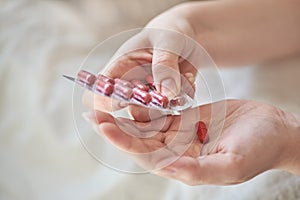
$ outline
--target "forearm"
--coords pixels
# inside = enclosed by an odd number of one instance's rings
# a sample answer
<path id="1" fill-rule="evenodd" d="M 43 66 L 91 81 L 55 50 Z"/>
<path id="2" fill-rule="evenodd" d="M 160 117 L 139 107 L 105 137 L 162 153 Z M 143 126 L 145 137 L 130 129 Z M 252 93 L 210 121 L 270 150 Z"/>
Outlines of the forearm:
<path id="1" fill-rule="evenodd" d="M 174 8 L 173 12 L 180 14 L 190 23 L 194 33 L 194 37 L 209 53 L 217 64 L 222 66 L 243 65 L 251 63 L 259 63 L 286 56 L 299 53 L 300 51 L 300 26 L 298 26 L 300 19 L 300 1 L 291 0 L 287 1 L 273 0 L 246 0 L 244 1 L 236 0 L 197 2 L 185 3 Z"/>

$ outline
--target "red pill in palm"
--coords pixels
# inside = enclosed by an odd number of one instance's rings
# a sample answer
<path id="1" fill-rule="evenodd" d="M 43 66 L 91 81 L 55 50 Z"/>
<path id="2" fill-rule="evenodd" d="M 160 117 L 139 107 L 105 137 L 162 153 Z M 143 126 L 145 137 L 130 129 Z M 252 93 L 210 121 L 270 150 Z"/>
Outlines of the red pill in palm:
<path id="1" fill-rule="evenodd" d="M 84 70 L 80 70 L 77 75 L 77 80 L 90 86 L 93 85 L 96 79 L 96 76 L 91 73 Z"/>
<path id="2" fill-rule="evenodd" d="M 111 78 L 108 77 L 101 74 L 99 74 L 98 76 L 97 74 L 97 79 L 99 79 L 105 82 L 107 82 L 113 84 L 116 82 Z"/>
<path id="3" fill-rule="evenodd" d="M 207 129 L 206 125 L 203 121 L 199 121 L 198 124 L 198 128 L 205 129 Z"/>
<path id="4" fill-rule="evenodd" d="M 152 103 L 161 107 L 166 108 L 169 102 L 168 98 L 165 96 L 161 94 L 156 91 L 150 91 L 149 94 L 150 94 L 152 98 L 151 101 Z"/>
<path id="5" fill-rule="evenodd" d="M 117 83 L 114 86 L 114 93 L 119 96 L 127 100 L 131 98 L 133 94 L 133 93 L 132 89 L 124 85 Z"/>
<path id="6" fill-rule="evenodd" d="M 139 80 L 135 80 L 137 79 L 131 81 L 131 82 L 135 87 L 140 89 L 141 90 L 148 92 L 149 90 L 149 88 Z"/>
<path id="7" fill-rule="evenodd" d="M 94 88 L 98 91 L 106 95 L 110 95 L 112 94 L 114 90 L 114 86 L 111 83 L 105 82 L 99 79 L 97 79 L 94 85 Z"/>
<path id="8" fill-rule="evenodd" d="M 151 95 L 147 92 L 144 91 L 137 88 L 134 88 L 133 91 L 133 98 L 143 103 L 143 104 L 147 104 L 146 105 L 150 103 L 151 99 Z"/>
<path id="9" fill-rule="evenodd" d="M 117 78 L 113 81 L 115 81 L 116 84 L 117 82 L 117 84 L 125 86 L 130 88 L 134 88 L 134 86 L 131 82 Z"/>
<path id="10" fill-rule="evenodd" d="M 208 138 L 207 129 L 205 123 L 201 121 L 199 121 L 197 125 L 197 133 L 198 139 L 199 139 L 201 143 L 205 143 L 208 142 L 209 136 Z"/>

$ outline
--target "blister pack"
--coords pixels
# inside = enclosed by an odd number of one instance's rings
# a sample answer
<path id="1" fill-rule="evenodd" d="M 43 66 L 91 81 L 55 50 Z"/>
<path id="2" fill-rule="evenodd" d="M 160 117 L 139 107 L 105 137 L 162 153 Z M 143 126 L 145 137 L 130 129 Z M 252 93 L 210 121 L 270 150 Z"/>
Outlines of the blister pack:
<path id="1" fill-rule="evenodd" d="M 149 74 L 142 80 L 135 79 L 131 80 L 125 80 L 116 78 L 114 79 L 108 77 L 100 74 L 96 75 L 84 70 L 80 70 L 77 75 L 76 78 L 64 75 L 62 76 L 89 90 L 96 94 L 112 98 L 118 100 L 127 102 L 128 104 L 132 104 L 142 106 L 147 108 L 159 110 L 164 114 L 169 115 L 180 115 L 181 111 L 182 111 L 192 106 L 193 100 L 190 96 L 183 92 L 178 95 L 172 99 L 168 99 L 168 98 L 157 91 L 154 84 L 153 78 L 151 74 Z"/>

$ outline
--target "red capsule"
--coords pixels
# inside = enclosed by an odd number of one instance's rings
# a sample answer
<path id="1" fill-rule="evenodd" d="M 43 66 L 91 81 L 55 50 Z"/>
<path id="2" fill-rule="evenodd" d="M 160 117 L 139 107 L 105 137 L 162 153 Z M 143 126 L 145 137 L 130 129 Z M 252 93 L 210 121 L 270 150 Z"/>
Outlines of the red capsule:
<path id="1" fill-rule="evenodd" d="M 94 85 L 94 88 L 98 91 L 105 94 L 106 95 L 110 95 L 112 94 L 114 90 L 114 86 L 111 83 L 105 82 L 99 79 L 97 79 Z"/>
<path id="2" fill-rule="evenodd" d="M 150 91 L 149 94 L 150 94 L 152 98 L 151 102 L 154 104 L 164 108 L 166 108 L 169 102 L 168 98 L 165 96 L 161 94 L 156 91 Z"/>
<path id="3" fill-rule="evenodd" d="M 201 143 L 205 143 L 208 142 L 209 137 L 207 133 L 207 129 L 205 123 L 201 121 L 199 121 L 197 125 L 197 133 L 198 139 L 199 139 Z"/>
<path id="4" fill-rule="evenodd" d="M 206 129 L 206 125 L 203 121 L 199 121 L 198 124 L 198 128 L 205 129 Z"/>
<path id="5" fill-rule="evenodd" d="M 148 92 L 149 90 L 149 88 L 139 80 L 132 80 L 131 82 L 135 87 L 140 89 L 141 90 Z"/>
<path id="6" fill-rule="evenodd" d="M 96 76 L 91 73 L 84 70 L 80 70 L 77 75 L 77 79 L 81 82 L 82 82 L 90 86 L 93 85 L 96 79 Z"/>
<path id="7" fill-rule="evenodd" d="M 133 93 L 132 89 L 124 85 L 117 83 L 114 86 L 114 93 L 119 96 L 127 100 L 131 98 L 133 94 Z"/>
<path id="8" fill-rule="evenodd" d="M 111 78 L 108 77 L 101 74 L 100 74 L 96 76 L 98 77 L 97 78 L 105 82 L 112 83 L 110 84 L 115 84 L 115 81 Z"/>
<path id="9" fill-rule="evenodd" d="M 117 78 L 113 81 L 116 81 L 114 82 L 124 86 L 131 88 L 134 88 L 134 85 L 128 81 Z"/>
<path id="10" fill-rule="evenodd" d="M 151 99 L 151 95 L 147 92 L 144 91 L 137 88 L 134 88 L 133 91 L 133 98 L 143 103 L 143 104 L 147 104 L 146 105 L 150 103 Z"/>

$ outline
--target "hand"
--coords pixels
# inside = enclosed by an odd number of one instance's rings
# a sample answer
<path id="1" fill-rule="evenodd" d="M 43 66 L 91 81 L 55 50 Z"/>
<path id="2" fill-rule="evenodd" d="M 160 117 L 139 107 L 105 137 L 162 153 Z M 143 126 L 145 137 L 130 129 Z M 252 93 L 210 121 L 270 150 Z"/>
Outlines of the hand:
<path id="1" fill-rule="evenodd" d="M 155 18 L 139 33 L 123 44 L 111 59 L 102 73 L 112 78 L 120 78 L 129 80 L 134 78 L 139 79 L 144 79 L 147 74 L 153 74 L 154 83 L 158 91 L 171 99 L 181 91 L 182 87 L 182 77 L 184 77 L 193 83 L 195 79 L 196 69 L 186 60 L 195 55 L 193 42 L 186 36 L 193 37 L 193 32 L 188 22 L 175 10 L 170 10 Z M 123 107 L 119 103 L 119 102 L 113 105 L 109 99 L 99 96 L 93 96 L 91 92 L 86 92 L 84 99 L 84 104 L 88 107 L 94 107 L 94 109 L 101 111 L 108 111 L 116 110 Z"/>
<path id="2" fill-rule="evenodd" d="M 187 110 L 180 116 L 169 116 L 165 118 L 160 118 L 150 122 L 138 122 L 121 119 L 121 120 L 113 119 L 110 115 L 97 111 L 95 116 L 89 117 L 92 122 L 97 124 L 98 132 L 109 140 L 115 145 L 124 151 L 136 153 L 148 153 L 152 156 L 146 156 L 140 157 L 136 154 L 135 158 L 138 163 L 147 169 L 152 170 L 156 170 L 160 167 L 165 167 L 154 172 L 161 176 L 176 179 L 190 185 L 207 184 L 214 184 L 223 185 L 239 183 L 246 181 L 263 172 L 270 169 L 284 169 L 292 159 L 290 143 L 295 140 L 290 133 L 290 128 L 285 122 L 285 113 L 274 107 L 252 101 L 230 100 L 226 102 L 227 113 L 226 111 L 225 123 L 220 136 L 217 141 L 211 141 L 206 145 L 204 145 L 202 151 L 206 151 L 209 147 L 213 147 L 206 156 L 200 156 L 202 145 L 195 136 L 195 123 L 200 120 L 205 122 L 206 124 L 213 123 L 213 127 L 209 126 L 209 135 L 213 135 L 218 125 L 222 120 L 217 118 L 210 120 L 210 116 L 211 106 L 218 106 L 221 102 L 210 105 L 205 105 L 193 110 Z M 159 153 L 150 154 L 159 149 L 165 149 Z M 293 148 L 297 149 L 297 142 Z M 128 127 L 122 127 L 123 124 Z M 147 125 L 152 122 L 151 126 Z"/>

